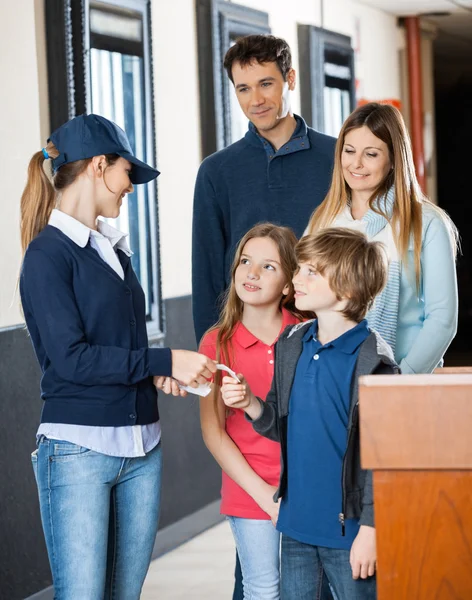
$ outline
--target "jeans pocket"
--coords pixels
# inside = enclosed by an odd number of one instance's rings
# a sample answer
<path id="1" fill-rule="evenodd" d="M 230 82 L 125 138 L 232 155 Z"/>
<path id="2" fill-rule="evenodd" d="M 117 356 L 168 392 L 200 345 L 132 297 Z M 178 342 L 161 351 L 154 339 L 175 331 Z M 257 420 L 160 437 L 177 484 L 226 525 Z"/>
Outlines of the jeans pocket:
<path id="1" fill-rule="evenodd" d="M 52 448 L 51 460 L 57 462 L 62 462 L 71 460 L 85 456 L 92 452 L 90 449 L 84 447 L 70 442 L 59 440 L 51 440 Z"/>
<path id="2" fill-rule="evenodd" d="M 35 450 L 35 451 L 31 453 L 31 458 L 32 466 L 34 474 L 37 483 L 37 479 L 38 459 L 38 449 Z"/>

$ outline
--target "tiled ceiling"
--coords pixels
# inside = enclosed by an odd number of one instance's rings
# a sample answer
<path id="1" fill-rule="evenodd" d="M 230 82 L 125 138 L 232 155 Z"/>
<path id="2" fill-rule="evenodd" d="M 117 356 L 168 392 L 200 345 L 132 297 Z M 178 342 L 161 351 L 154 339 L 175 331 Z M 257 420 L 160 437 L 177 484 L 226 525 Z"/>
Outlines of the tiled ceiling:
<path id="1" fill-rule="evenodd" d="M 440 12 L 451 12 L 472 10 L 472 0 L 358 0 L 359 2 L 389 13 L 400 16 L 417 15 L 425 13 Z"/>

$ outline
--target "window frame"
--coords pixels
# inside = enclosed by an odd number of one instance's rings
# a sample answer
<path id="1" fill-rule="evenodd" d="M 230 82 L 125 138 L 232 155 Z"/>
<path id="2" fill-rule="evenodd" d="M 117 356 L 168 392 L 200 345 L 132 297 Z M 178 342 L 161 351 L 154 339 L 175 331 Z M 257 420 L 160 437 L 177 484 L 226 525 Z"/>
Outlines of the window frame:
<path id="1" fill-rule="evenodd" d="M 202 158 L 222 149 L 231 143 L 231 110 L 230 103 L 231 83 L 223 67 L 224 55 L 235 37 L 253 34 L 271 34 L 268 13 L 222 0 L 196 0 L 197 20 L 199 71 Z"/>
<path id="2" fill-rule="evenodd" d="M 354 56 L 350 37 L 339 33 L 310 25 L 299 24 L 298 29 L 298 36 L 300 83 L 300 93 L 302 114 L 308 125 L 319 131 L 324 132 L 325 124 L 324 95 L 325 80 L 324 59 L 325 48 L 330 48 L 348 54 L 348 64 L 351 74 L 349 89 L 350 105 L 351 113 L 356 106 Z"/>
<path id="3" fill-rule="evenodd" d="M 45 14 L 47 41 L 48 83 L 50 103 L 50 130 L 54 130 L 68 120 L 78 115 L 91 112 L 91 87 L 90 56 L 91 42 L 89 13 L 92 6 L 130 10 L 141 15 L 143 25 L 144 97 L 146 114 L 145 127 L 147 160 L 151 166 L 156 166 L 156 134 L 152 58 L 151 11 L 150 0 L 49 0 Z M 153 273 L 152 293 L 154 297 L 149 300 L 150 307 L 150 315 L 147 320 L 147 327 L 150 344 L 159 344 L 163 340 L 165 333 L 164 305 L 162 296 L 158 209 L 158 196 L 157 179 L 147 184 L 150 197 L 150 207 L 149 216 L 151 268 Z"/>

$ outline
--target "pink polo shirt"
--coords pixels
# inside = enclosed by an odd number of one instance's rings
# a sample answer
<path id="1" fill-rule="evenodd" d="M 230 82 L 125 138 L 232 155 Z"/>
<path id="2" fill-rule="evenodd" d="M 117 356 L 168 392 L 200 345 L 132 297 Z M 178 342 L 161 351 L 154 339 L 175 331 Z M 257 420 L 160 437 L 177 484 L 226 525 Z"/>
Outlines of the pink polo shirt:
<path id="1" fill-rule="evenodd" d="M 270 389 L 274 372 L 274 345 L 267 345 L 252 334 L 242 323 L 238 323 L 232 339 L 232 347 L 229 352 L 232 362 L 228 366 L 236 372 L 244 375 L 253 393 L 264 401 Z M 226 419 L 226 431 L 238 447 L 253 470 L 268 483 L 275 486 L 279 485 L 280 465 L 280 444 L 257 434 L 240 409 L 234 409 Z M 223 471 L 222 475 L 221 504 L 221 513 L 226 515 L 254 519 L 269 519 L 269 517 L 248 494 Z M 213 331 L 202 339 L 199 351 L 212 359 L 216 359 L 216 344 L 217 332 Z M 299 323 L 298 319 L 283 308 L 283 321 L 280 333 L 289 325 Z"/>

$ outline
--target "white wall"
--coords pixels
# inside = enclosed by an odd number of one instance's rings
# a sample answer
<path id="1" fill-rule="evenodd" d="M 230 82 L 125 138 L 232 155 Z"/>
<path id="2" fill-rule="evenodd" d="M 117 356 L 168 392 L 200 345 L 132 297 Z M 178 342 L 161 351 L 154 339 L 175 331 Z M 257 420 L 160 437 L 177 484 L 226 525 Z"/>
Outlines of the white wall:
<path id="1" fill-rule="evenodd" d="M 35 13 L 30 0 L 17 0 L 13 2 L 2 2 L 0 10 L 0 22 L 4 24 L 0 38 L 0 80 L 4 85 L 0 98 L 0 164 L 2 188 L 0 198 L 0 328 L 14 325 L 22 322 L 16 285 L 21 256 L 19 230 L 19 214 L 20 198 L 24 185 L 28 158 L 41 148 L 39 96 Z"/>
<path id="2" fill-rule="evenodd" d="M 324 24 L 325 28 L 350 36 L 356 51 L 356 77 L 360 82 L 359 96 L 372 101 L 393 98 L 400 99 L 400 76 L 398 52 L 399 43 L 401 43 L 397 26 L 397 18 L 391 15 L 352 0 L 337 0 L 333 1 L 325 1 Z"/>
<path id="3" fill-rule="evenodd" d="M 159 221 L 161 252 L 162 288 L 164 299 L 191 294 L 191 231 L 194 182 L 201 159 L 199 117 L 197 58 L 196 13 L 193 0 L 180 0 L 171 2 L 152 2 L 154 84 L 156 117 L 158 169 L 162 172 L 158 179 L 159 203 Z"/>

